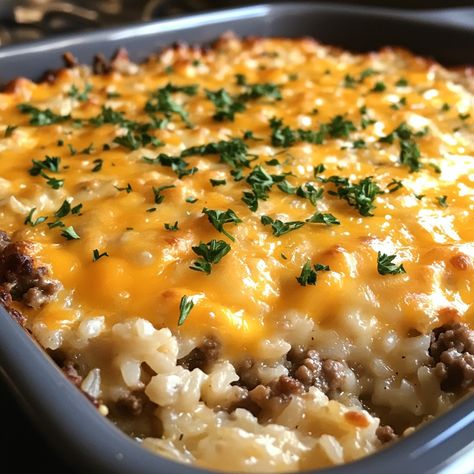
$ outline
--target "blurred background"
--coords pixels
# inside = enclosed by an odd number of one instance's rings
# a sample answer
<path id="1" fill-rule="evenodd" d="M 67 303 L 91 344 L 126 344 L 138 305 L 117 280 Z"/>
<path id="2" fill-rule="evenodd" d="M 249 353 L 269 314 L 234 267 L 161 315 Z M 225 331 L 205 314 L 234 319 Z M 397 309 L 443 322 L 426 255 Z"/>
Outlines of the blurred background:
<path id="1" fill-rule="evenodd" d="M 217 8 L 256 3 L 256 1 L 208 0 L 0 0 L 0 45 L 35 39 L 59 33 L 81 30 L 86 30 L 134 22 L 147 21 L 151 19 Z M 432 8 L 462 6 L 474 6 L 474 0 L 345 0 L 325 0 L 329 3 L 347 3 L 363 5 L 374 5 L 386 7 L 412 8 Z M 264 0 L 260 3 L 271 3 L 271 0 Z"/>

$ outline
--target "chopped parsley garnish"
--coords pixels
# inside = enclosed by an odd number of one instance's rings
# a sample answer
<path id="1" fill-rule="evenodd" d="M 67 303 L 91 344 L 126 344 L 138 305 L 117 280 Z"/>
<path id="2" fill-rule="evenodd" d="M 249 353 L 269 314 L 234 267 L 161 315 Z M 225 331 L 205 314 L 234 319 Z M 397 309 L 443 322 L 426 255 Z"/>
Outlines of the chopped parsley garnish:
<path id="1" fill-rule="evenodd" d="M 310 218 L 306 219 L 306 222 L 311 223 L 322 223 L 328 225 L 326 226 L 335 225 L 340 225 L 340 221 L 333 215 L 329 213 L 314 213 Z"/>
<path id="2" fill-rule="evenodd" d="M 109 254 L 106 252 L 100 253 L 98 249 L 94 249 L 93 252 L 93 256 L 92 261 L 95 262 L 101 258 L 104 257 L 109 257 Z"/>
<path id="3" fill-rule="evenodd" d="M 280 190 L 287 194 L 296 194 L 297 188 L 289 183 L 289 182 L 285 180 L 283 181 L 277 185 Z"/>
<path id="4" fill-rule="evenodd" d="M 180 302 L 179 309 L 179 313 L 178 326 L 181 326 L 185 321 L 189 315 L 194 306 L 194 304 L 193 297 L 184 295 L 181 299 Z"/>
<path id="5" fill-rule="evenodd" d="M 174 224 L 166 223 L 164 225 L 165 230 L 171 231 L 175 231 L 179 230 L 178 224 L 178 220 L 177 222 L 176 220 Z"/>
<path id="6" fill-rule="evenodd" d="M 287 126 L 283 126 L 283 121 L 274 117 L 270 121 L 270 127 L 272 131 L 271 139 L 272 145 L 282 147 L 289 147 L 293 145 L 299 138 L 296 132 L 292 130 Z"/>
<path id="7" fill-rule="evenodd" d="M 374 75 L 378 72 L 371 68 L 367 68 L 360 73 L 359 80 L 361 82 L 366 78 Z"/>
<path id="8" fill-rule="evenodd" d="M 124 114 L 120 112 L 116 111 L 110 107 L 102 106 L 101 112 L 95 117 L 89 119 L 89 123 L 95 126 L 101 126 L 105 124 L 114 124 L 122 126 L 128 128 L 134 127 L 135 129 L 136 123 L 132 122 L 125 118 Z"/>
<path id="9" fill-rule="evenodd" d="M 347 138 L 351 132 L 356 130 L 356 128 L 352 122 L 346 119 L 341 115 L 336 115 L 327 125 L 327 131 L 329 135 L 333 138 Z"/>
<path id="10" fill-rule="evenodd" d="M 406 273 L 405 268 L 404 270 L 403 264 L 399 265 L 394 264 L 393 261 L 396 257 L 396 255 L 389 255 L 379 252 L 378 251 L 377 260 L 377 269 L 379 274 L 384 275 L 391 274 L 393 275 Z"/>
<path id="11" fill-rule="evenodd" d="M 182 179 L 183 177 L 195 174 L 199 170 L 196 167 L 188 168 L 189 164 L 187 161 L 180 157 L 176 157 L 168 155 L 161 153 L 154 159 L 144 157 L 143 159 L 148 163 L 157 163 L 162 166 L 169 167 L 176 173 L 179 179 Z"/>
<path id="12" fill-rule="evenodd" d="M 356 78 L 351 75 L 347 74 L 344 76 L 343 85 L 346 88 L 354 88 L 357 82 Z"/>
<path id="13" fill-rule="evenodd" d="M 44 126 L 62 122 L 70 119 L 70 115 L 60 115 L 56 114 L 49 109 L 41 110 L 35 107 L 30 104 L 19 104 L 17 107 L 21 113 L 30 115 L 30 124 L 37 126 Z"/>
<path id="14" fill-rule="evenodd" d="M 32 159 L 33 166 L 29 170 L 29 174 L 32 176 L 42 175 L 42 176 L 46 177 L 44 174 L 44 169 L 55 173 L 59 172 L 59 168 L 61 160 L 61 157 L 54 157 L 46 156 L 44 160 L 40 161 Z"/>
<path id="15" fill-rule="evenodd" d="M 309 259 L 303 266 L 299 277 L 296 277 L 296 279 L 301 286 L 315 285 L 317 280 L 317 272 L 322 271 L 330 271 L 329 266 L 320 264 L 319 263 L 312 265 Z"/>
<path id="16" fill-rule="evenodd" d="M 94 149 L 92 142 L 91 144 L 82 150 L 81 149 L 80 154 L 83 154 L 90 155 Z"/>
<path id="17" fill-rule="evenodd" d="M 212 265 L 219 263 L 222 258 L 230 251 L 231 247 L 225 241 L 213 239 L 207 243 L 202 242 L 197 246 L 192 247 L 193 252 L 200 257 L 191 264 L 190 269 L 210 274 L 212 270 Z"/>
<path id="18" fill-rule="evenodd" d="M 68 96 L 77 100 L 80 102 L 84 102 L 88 100 L 88 96 L 91 91 L 92 91 L 92 85 L 88 83 L 87 83 L 82 91 L 80 91 L 76 85 L 72 85 L 69 91 L 68 92 Z"/>
<path id="19" fill-rule="evenodd" d="M 416 143 L 411 141 L 406 140 L 402 140 L 400 143 L 401 148 L 399 157 L 400 163 L 406 165 L 410 168 L 410 172 L 420 171 L 422 165 L 419 159 L 420 157 L 420 151 Z"/>
<path id="20" fill-rule="evenodd" d="M 428 167 L 429 166 L 433 169 L 435 173 L 440 174 L 442 173 L 442 170 L 440 166 L 434 163 L 428 163 Z"/>
<path id="21" fill-rule="evenodd" d="M 391 193 L 395 192 L 403 187 L 403 182 L 400 180 L 396 180 L 394 177 L 391 182 L 387 185 L 387 189 L 389 193 Z"/>
<path id="22" fill-rule="evenodd" d="M 149 213 L 155 212 L 157 209 L 156 207 L 154 207 L 146 209 L 146 212 Z"/>
<path id="23" fill-rule="evenodd" d="M 376 82 L 376 83 L 372 89 L 371 88 L 371 92 L 382 92 L 386 90 L 386 85 L 382 82 Z"/>
<path id="24" fill-rule="evenodd" d="M 94 172 L 98 172 L 102 169 L 103 163 L 103 159 L 98 158 L 93 161 L 94 165 L 94 166 L 91 171 Z"/>
<path id="25" fill-rule="evenodd" d="M 61 236 L 65 237 L 68 240 L 76 240 L 80 239 L 80 236 L 78 235 L 72 225 L 67 227 L 65 227 L 61 233 Z"/>
<path id="26" fill-rule="evenodd" d="M 190 204 L 197 202 L 198 200 L 198 199 L 192 196 L 190 196 L 185 199 L 185 201 L 188 203 L 192 203 Z"/>
<path id="27" fill-rule="evenodd" d="M 226 90 L 221 88 L 221 89 L 214 91 L 206 90 L 206 97 L 215 105 L 215 112 L 212 118 L 217 121 L 221 121 L 228 120 L 233 121 L 236 113 L 239 112 L 243 112 L 246 108 L 245 104 L 229 94 Z"/>
<path id="28" fill-rule="evenodd" d="M 398 103 L 395 103 L 391 104 L 390 108 L 394 110 L 399 110 L 401 107 L 406 105 L 407 104 L 407 100 L 406 97 L 401 97 Z"/>
<path id="29" fill-rule="evenodd" d="M 324 191 L 320 188 L 316 188 L 310 183 L 305 183 L 297 188 L 296 193 L 298 196 L 309 200 L 313 206 L 316 206 L 317 201 L 322 197 Z"/>
<path id="30" fill-rule="evenodd" d="M 264 170 L 261 166 L 256 165 L 246 179 L 246 181 L 251 187 L 253 191 L 244 191 L 242 200 L 254 213 L 258 207 L 258 199 L 267 200 L 269 191 L 274 184 L 278 182 L 282 183 L 285 179 L 285 175 L 279 176 L 275 175 L 271 175 Z M 281 189 L 284 191 L 290 189 L 288 183 L 285 189 L 285 184 Z"/>
<path id="31" fill-rule="evenodd" d="M 12 125 L 8 125 L 5 130 L 4 133 L 4 138 L 8 138 L 11 137 L 14 131 L 15 130 L 19 127 L 18 126 Z"/>
<path id="32" fill-rule="evenodd" d="M 408 81 L 405 79 L 404 78 L 400 78 L 395 84 L 396 87 L 404 87 L 408 86 Z"/>
<path id="33" fill-rule="evenodd" d="M 383 192 L 370 176 L 362 179 L 356 184 L 350 183 L 348 179 L 337 176 L 332 176 L 324 181 L 333 183 L 336 187 L 336 192 L 329 190 L 329 194 L 335 195 L 344 200 L 351 206 L 357 209 L 362 216 L 374 216 L 371 212 L 375 208 L 374 201 L 377 195 L 383 194 Z"/>
<path id="34" fill-rule="evenodd" d="M 130 183 L 127 183 L 127 186 L 125 187 L 114 186 L 117 190 L 121 192 L 121 191 L 125 191 L 127 194 L 133 191 L 132 187 Z"/>
<path id="35" fill-rule="evenodd" d="M 220 186 L 228 184 L 227 183 L 225 179 L 212 179 L 211 177 L 210 182 L 213 187 Z"/>
<path id="36" fill-rule="evenodd" d="M 165 185 L 158 187 L 154 187 L 152 188 L 154 195 L 154 201 L 157 205 L 158 204 L 162 203 L 165 198 L 166 197 L 162 194 L 161 194 L 164 190 L 173 188 L 177 187 L 174 185 Z"/>
<path id="37" fill-rule="evenodd" d="M 82 209 L 83 205 L 82 203 L 79 204 L 71 208 L 71 214 L 76 215 L 80 213 Z"/>
<path id="38" fill-rule="evenodd" d="M 125 135 L 114 138 L 113 142 L 130 149 L 131 150 L 136 150 L 140 148 L 145 147 L 150 144 L 155 147 L 159 147 L 165 145 L 158 138 L 146 132 L 141 132 L 135 133 L 130 130 L 129 129 Z"/>
<path id="39" fill-rule="evenodd" d="M 75 156 L 77 153 L 77 149 L 71 144 L 67 144 L 67 146 L 69 150 L 71 156 Z"/>
<path id="40" fill-rule="evenodd" d="M 441 196 L 436 197 L 437 202 L 440 207 L 444 208 L 448 207 L 447 200 L 447 196 L 445 195 Z"/>
<path id="41" fill-rule="evenodd" d="M 220 89 L 216 91 L 206 90 L 206 96 L 215 105 L 215 112 L 213 116 L 213 120 L 220 121 L 228 120 L 233 121 L 236 113 L 242 112 L 246 110 L 246 102 L 252 100 L 265 97 L 277 100 L 281 100 L 282 96 L 279 88 L 276 84 L 270 83 L 266 83 L 248 84 L 245 77 L 241 74 L 236 75 L 237 84 L 245 88 L 244 92 L 239 95 L 234 96 L 230 94 L 224 89 Z"/>
<path id="42" fill-rule="evenodd" d="M 32 208 L 25 219 L 24 222 L 25 225 L 29 225 L 32 227 L 34 227 L 44 222 L 49 218 L 45 216 L 38 217 L 36 220 L 33 220 L 33 214 L 35 213 L 36 209 L 37 208 Z"/>
<path id="43" fill-rule="evenodd" d="M 296 221 L 284 222 L 278 219 L 275 220 L 268 216 L 262 214 L 261 219 L 262 225 L 271 225 L 273 235 L 278 237 L 301 227 L 305 224 L 303 221 Z"/>
<path id="44" fill-rule="evenodd" d="M 68 215 L 69 214 L 71 210 L 71 206 L 69 202 L 66 200 L 64 200 L 64 201 L 60 207 L 55 213 L 54 216 L 59 219 L 64 217 Z"/>
<path id="45" fill-rule="evenodd" d="M 279 86 L 273 83 L 261 83 L 249 84 L 246 79 L 244 75 L 240 74 L 236 75 L 237 84 L 245 87 L 245 92 L 240 95 L 238 99 L 245 101 L 265 97 L 270 99 L 281 100 L 282 98 L 281 92 Z"/>
<path id="46" fill-rule="evenodd" d="M 51 187 L 51 188 L 56 190 L 60 188 L 64 185 L 64 179 L 59 179 L 51 177 L 47 175 L 43 172 L 41 172 L 40 175 L 46 179 L 46 184 Z"/>
<path id="47" fill-rule="evenodd" d="M 442 109 L 440 110 L 445 112 L 450 110 L 451 108 L 451 107 L 448 103 L 444 103 L 441 108 Z"/>
<path id="48" fill-rule="evenodd" d="M 233 210 L 229 209 L 226 211 L 216 210 L 212 210 L 207 208 L 203 208 L 202 212 L 207 216 L 210 223 L 220 232 L 227 236 L 230 240 L 235 241 L 234 237 L 230 234 L 224 229 L 224 225 L 228 223 L 233 223 L 236 225 L 241 222 L 241 219 L 237 216 Z"/>
<path id="49" fill-rule="evenodd" d="M 428 129 L 426 127 L 418 132 L 414 132 L 407 124 L 403 122 L 391 133 L 379 139 L 380 142 L 385 143 L 393 144 L 396 138 L 398 138 L 400 142 L 400 156 L 399 154 L 400 163 L 409 167 L 411 172 L 419 171 L 423 165 L 419 159 L 421 155 L 417 144 L 412 140 L 415 138 L 422 137 L 428 133 Z"/>
<path id="50" fill-rule="evenodd" d="M 235 168 L 249 167 L 250 162 L 247 157 L 248 155 L 248 147 L 242 139 L 238 138 L 233 138 L 227 141 L 223 140 L 217 142 L 213 142 L 203 145 L 195 146 L 185 149 L 181 154 L 182 157 L 186 157 L 194 155 L 200 155 L 202 156 L 210 154 L 218 154 L 221 161 Z"/>
<path id="51" fill-rule="evenodd" d="M 468 119 L 471 115 L 470 113 L 463 113 L 465 114 L 459 113 L 458 116 L 462 121 L 463 119 L 463 121 Z"/>
<path id="52" fill-rule="evenodd" d="M 366 148 L 366 142 L 362 139 L 358 139 L 354 141 L 353 144 L 352 143 L 354 149 L 361 149 Z"/>
<path id="53" fill-rule="evenodd" d="M 276 166 L 280 165 L 280 162 L 275 158 L 272 159 L 267 161 L 265 161 L 265 163 L 266 165 L 271 166 Z"/>
<path id="54" fill-rule="evenodd" d="M 415 198 L 419 200 L 421 200 L 427 195 L 423 194 L 414 194 Z"/>
<path id="55" fill-rule="evenodd" d="M 315 178 L 320 174 L 326 171 L 326 168 L 324 164 L 319 164 L 313 168 L 313 174 Z"/>
<path id="56" fill-rule="evenodd" d="M 193 126 L 189 119 L 189 115 L 182 105 L 178 104 L 172 97 L 172 94 L 179 92 L 191 96 L 195 96 L 198 90 L 198 85 L 179 86 L 168 83 L 165 87 L 161 88 L 154 92 L 151 99 L 146 102 L 145 111 L 149 113 L 160 112 L 164 113 L 169 120 L 173 114 L 177 114 L 189 128 Z"/>

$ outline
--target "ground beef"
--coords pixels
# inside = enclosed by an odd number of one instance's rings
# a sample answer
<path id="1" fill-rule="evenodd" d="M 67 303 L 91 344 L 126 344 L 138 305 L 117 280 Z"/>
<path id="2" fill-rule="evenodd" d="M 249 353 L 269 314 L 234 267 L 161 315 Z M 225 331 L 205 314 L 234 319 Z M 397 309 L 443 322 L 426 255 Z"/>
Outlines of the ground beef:
<path id="1" fill-rule="evenodd" d="M 322 360 L 316 350 L 310 350 L 301 352 L 298 357 L 298 352 L 293 352 L 290 356 L 293 361 L 290 367 L 290 374 L 295 378 L 302 383 L 306 390 L 312 386 L 316 386 L 325 393 L 334 392 L 341 388 L 344 382 L 346 376 L 345 371 L 345 367 L 343 363 L 330 359 Z"/>
<path id="2" fill-rule="evenodd" d="M 219 359 L 221 347 L 220 343 L 214 337 L 207 337 L 200 346 L 194 349 L 185 357 L 179 360 L 178 359 L 178 364 L 191 371 L 198 368 L 205 372 L 209 371 L 215 361 Z"/>
<path id="3" fill-rule="evenodd" d="M 274 415 L 278 414 L 284 406 L 288 404 L 292 396 L 304 393 L 305 389 L 303 384 L 295 378 L 288 376 L 281 376 L 276 380 L 267 385 L 260 384 L 248 392 L 248 401 L 245 407 L 255 415 L 268 420 L 274 418 Z"/>
<path id="4" fill-rule="evenodd" d="M 431 342 L 429 350 L 429 354 L 433 359 L 435 370 L 435 374 L 440 378 L 442 390 L 452 392 L 461 391 L 474 386 L 474 331 L 470 329 L 465 324 L 457 323 L 442 326 L 433 330 L 431 337 Z"/>
<path id="5" fill-rule="evenodd" d="M 378 427 L 376 431 L 376 435 L 379 440 L 382 444 L 385 444 L 390 442 L 398 438 L 398 436 L 394 431 L 392 427 L 388 425 L 382 425 Z"/>
<path id="6" fill-rule="evenodd" d="M 48 278 L 48 269 L 44 266 L 36 266 L 33 258 L 29 255 L 30 245 L 26 242 L 11 242 L 5 233 L 1 231 L 0 236 L 0 288 L 10 294 L 13 299 L 20 301 L 33 308 L 38 308 L 50 301 L 54 298 L 60 288 L 60 282 Z"/>
<path id="7" fill-rule="evenodd" d="M 346 376 L 344 363 L 330 359 L 321 359 L 317 351 L 313 350 L 306 350 L 300 346 L 294 346 L 287 355 L 286 367 L 289 375 L 280 377 L 267 384 L 260 384 L 257 379 L 257 371 L 253 370 L 253 361 L 247 359 L 237 366 L 237 371 L 239 378 L 237 384 L 247 390 L 247 396 L 243 397 L 232 409 L 238 408 L 246 408 L 255 415 L 267 420 L 273 419 L 290 400 L 292 396 L 302 394 L 312 386 L 316 386 L 325 393 L 329 395 L 335 392 L 341 388 Z"/>

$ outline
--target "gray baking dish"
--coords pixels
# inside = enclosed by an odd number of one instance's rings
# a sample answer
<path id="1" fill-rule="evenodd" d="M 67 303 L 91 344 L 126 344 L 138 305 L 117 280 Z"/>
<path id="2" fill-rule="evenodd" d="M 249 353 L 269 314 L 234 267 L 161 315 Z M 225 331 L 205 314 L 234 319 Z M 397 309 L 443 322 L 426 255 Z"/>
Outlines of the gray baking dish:
<path id="1" fill-rule="evenodd" d="M 37 79 L 47 70 L 61 67 L 61 53 L 69 50 L 83 62 L 89 62 L 96 52 L 110 54 L 122 45 L 127 48 L 133 60 L 139 61 L 160 48 L 177 41 L 205 44 L 215 39 L 225 31 L 231 30 L 241 35 L 297 37 L 307 35 L 327 43 L 342 46 L 352 50 L 367 51 L 386 45 L 403 46 L 448 65 L 474 64 L 474 8 L 406 12 L 401 10 L 308 3 L 288 3 L 272 5 L 259 5 L 213 12 L 83 34 L 78 34 L 0 49 L 0 82 L 4 83 L 19 76 Z M 192 466 L 182 465 L 149 453 L 100 415 L 91 404 L 66 378 L 34 340 L 0 306 L 0 371 L 33 421 L 55 449 L 80 472 L 127 474 L 191 474 L 210 472 Z M 444 415 L 427 424 L 405 439 L 359 461 L 338 467 L 316 471 L 321 474 L 406 473 L 474 473 L 474 397 L 471 396 Z"/>

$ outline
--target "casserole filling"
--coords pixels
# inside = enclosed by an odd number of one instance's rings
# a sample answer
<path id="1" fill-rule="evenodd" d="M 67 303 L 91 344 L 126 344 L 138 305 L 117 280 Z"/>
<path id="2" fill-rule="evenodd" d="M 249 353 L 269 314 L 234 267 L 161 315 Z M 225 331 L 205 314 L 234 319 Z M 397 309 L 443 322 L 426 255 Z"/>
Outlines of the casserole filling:
<path id="1" fill-rule="evenodd" d="M 0 98 L 0 301 L 36 338 L 102 413 L 150 450 L 172 458 L 218 470 L 261 472 L 288 472 L 343 463 L 371 453 L 452 406 L 472 389 L 474 382 L 474 155 L 473 80 L 470 69 L 451 71 L 405 51 L 386 48 L 376 53 L 358 55 L 325 46 L 308 39 L 240 39 L 226 35 L 208 50 L 179 44 L 137 66 L 120 50 L 111 62 L 97 55 L 92 71 L 65 54 L 67 67 L 38 84 L 19 77 Z"/>

